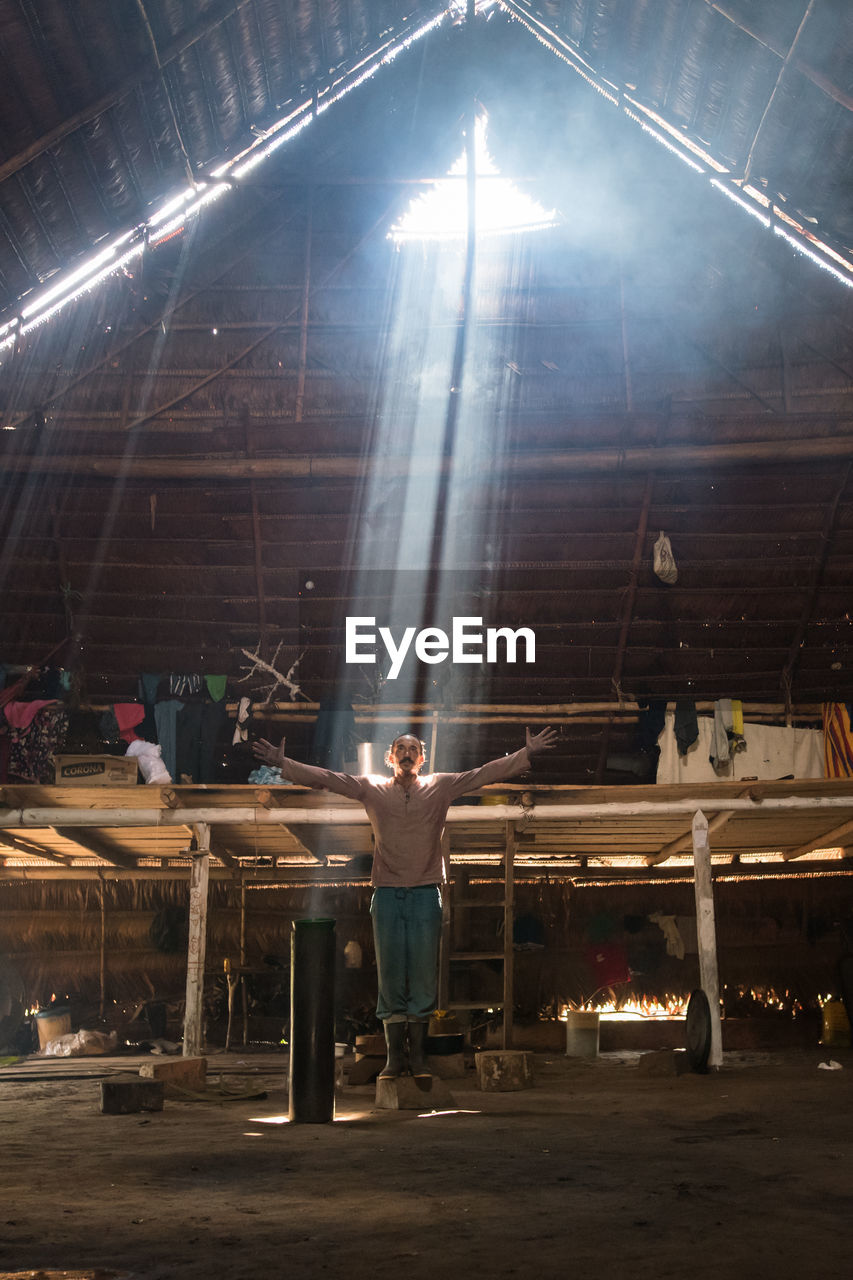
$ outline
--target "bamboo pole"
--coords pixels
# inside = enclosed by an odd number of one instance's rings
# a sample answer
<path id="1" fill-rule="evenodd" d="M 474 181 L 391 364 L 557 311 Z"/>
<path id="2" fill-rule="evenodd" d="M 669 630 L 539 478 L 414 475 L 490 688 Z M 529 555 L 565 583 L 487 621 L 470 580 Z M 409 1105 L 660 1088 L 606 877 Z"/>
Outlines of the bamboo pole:
<path id="1" fill-rule="evenodd" d="M 215 825 L 255 824 L 265 826 L 296 824 L 345 826 L 366 824 L 369 820 L 362 807 L 354 804 L 337 806 L 261 808 L 249 807 L 215 807 L 174 810 L 158 809 L 75 809 L 41 808 L 0 810 L 0 828 L 40 827 L 54 825 L 59 819 L 66 828 L 82 825 L 164 827 L 200 824 Z M 810 812 L 853 809 L 853 793 L 841 796 L 803 795 L 751 798 L 738 798 L 724 793 L 717 797 L 709 795 L 665 801 L 631 801 L 575 803 L 568 797 L 564 803 L 539 803 L 530 812 L 531 818 L 543 821 L 572 821 L 592 818 L 599 820 L 616 817 L 651 817 L 695 812 L 700 806 L 715 812 L 730 810 L 743 813 Z M 518 820 L 518 805 L 502 804 L 485 806 L 472 805 L 454 806 L 448 812 L 446 822 L 476 824 Z"/>
<path id="2" fill-rule="evenodd" d="M 185 1013 L 183 1035 L 183 1057 L 197 1056 L 202 1050 L 204 1037 L 203 1016 L 203 997 L 210 852 L 209 847 L 210 827 L 202 822 L 194 825 L 197 850 L 192 859 L 189 890 L 189 929 Z"/>
<path id="3" fill-rule="evenodd" d="M 99 1017 L 103 1019 L 105 1010 L 106 978 L 105 950 L 106 944 L 105 893 L 105 887 L 102 879 L 99 886 L 100 928 L 99 961 Z"/>
<path id="4" fill-rule="evenodd" d="M 503 991 L 502 1047 L 506 1051 L 512 1048 L 513 1034 L 514 971 L 514 901 L 515 897 L 514 872 L 514 864 L 516 849 L 516 830 L 514 822 L 507 821 L 505 831 L 504 890 L 504 958 Z"/>
<path id="5" fill-rule="evenodd" d="M 701 810 L 697 810 L 693 820 L 694 890 L 696 907 L 700 976 L 700 984 L 709 1002 L 711 1026 L 711 1045 L 708 1064 L 712 1069 L 722 1066 L 722 1046 L 719 989 L 711 860 L 708 836 L 708 822 Z"/>
<path id="6" fill-rule="evenodd" d="M 496 462 L 496 469 L 518 477 L 530 475 L 577 475 L 612 471 L 687 470 L 756 464 L 779 465 L 853 457 L 853 434 L 826 437 L 748 441 L 718 445 L 667 445 L 659 448 L 639 446 L 615 449 L 546 450 L 508 455 L 504 462 Z M 244 481 L 248 479 L 325 479 L 366 478 L 374 464 L 364 457 L 352 455 L 289 455 L 253 459 L 239 455 L 227 458 L 89 456 L 48 454 L 28 455 L 3 453 L 2 464 L 8 472 L 144 479 Z M 397 477 L 423 478 L 448 470 L 453 460 L 414 455 L 410 458 L 386 459 L 384 463 L 388 480 Z"/>
<path id="7" fill-rule="evenodd" d="M 783 853 L 784 860 L 789 861 L 797 859 L 818 848 L 827 848 L 842 845 L 844 840 L 853 832 L 853 821 L 848 821 L 808 841 L 796 848 Z"/>
<path id="8" fill-rule="evenodd" d="M 240 936 L 239 953 L 242 1017 L 242 1041 L 244 1048 L 248 1043 L 248 1005 L 245 973 L 246 957 L 246 880 L 241 871 L 240 900 Z"/>

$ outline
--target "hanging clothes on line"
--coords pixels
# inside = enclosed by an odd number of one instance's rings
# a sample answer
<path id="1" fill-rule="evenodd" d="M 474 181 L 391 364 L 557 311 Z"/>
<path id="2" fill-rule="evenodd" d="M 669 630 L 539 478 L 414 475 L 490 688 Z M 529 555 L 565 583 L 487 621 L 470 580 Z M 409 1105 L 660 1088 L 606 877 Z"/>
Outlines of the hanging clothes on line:
<path id="1" fill-rule="evenodd" d="M 658 741 L 661 752 L 656 779 L 658 784 L 730 780 L 800 778 L 822 778 L 824 774 L 824 736 L 821 730 L 750 723 L 744 725 L 745 749 L 731 755 L 724 772 L 715 770 L 710 759 L 713 752 L 714 720 L 709 716 L 698 717 L 696 742 L 682 755 L 676 738 L 674 713 L 667 711 L 666 725 Z"/>

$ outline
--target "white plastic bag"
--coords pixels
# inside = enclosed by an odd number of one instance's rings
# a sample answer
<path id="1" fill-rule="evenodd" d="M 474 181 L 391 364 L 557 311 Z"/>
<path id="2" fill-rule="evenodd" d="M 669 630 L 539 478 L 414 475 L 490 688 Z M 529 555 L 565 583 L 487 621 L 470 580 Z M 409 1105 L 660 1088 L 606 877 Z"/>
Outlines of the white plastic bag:
<path id="1" fill-rule="evenodd" d="M 164 785 L 172 782 L 171 776 L 163 763 L 161 746 L 141 739 L 136 739 L 127 747 L 126 756 L 135 757 L 146 784 L 159 784 Z"/>
<path id="2" fill-rule="evenodd" d="M 660 531 L 658 538 L 654 545 L 653 554 L 653 571 L 665 584 L 672 585 L 677 581 L 678 573 L 669 539 L 664 532 Z"/>
<path id="3" fill-rule="evenodd" d="M 44 1056 L 63 1057 L 71 1057 L 94 1056 L 114 1052 L 118 1042 L 117 1033 L 113 1031 L 108 1033 L 82 1029 L 76 1033 L 67 1034 L 49 1042 L 44 1049 Z"/>

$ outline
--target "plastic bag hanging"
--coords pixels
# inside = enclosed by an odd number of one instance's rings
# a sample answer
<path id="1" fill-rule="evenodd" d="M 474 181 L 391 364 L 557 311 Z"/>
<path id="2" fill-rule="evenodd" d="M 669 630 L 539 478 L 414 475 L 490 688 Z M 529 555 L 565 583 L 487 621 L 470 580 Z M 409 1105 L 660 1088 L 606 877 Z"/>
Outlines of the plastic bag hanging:
<path id="1" fill-rule="evenodd" d="M 653 554 L 653 571 L 665 584 L 672 585 L 677 581 L 678 573 L 669 538 L 661 531 L 654 545 Z"/>

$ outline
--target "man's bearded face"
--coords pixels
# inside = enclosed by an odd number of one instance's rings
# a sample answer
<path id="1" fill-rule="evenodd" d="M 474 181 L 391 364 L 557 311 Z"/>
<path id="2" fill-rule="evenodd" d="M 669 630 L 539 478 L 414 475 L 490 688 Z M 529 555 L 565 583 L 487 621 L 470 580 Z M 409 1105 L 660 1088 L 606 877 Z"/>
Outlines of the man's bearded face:
<path id="1" fill-rule="evenodd" d="M 419 740 L 411 735 L 404 735 L 394 741 L 391 750 L 391 756 L 394 767 L 394 771 L 397 776 L 408 774 L 416 774 L 424 762 L 424 758 Z"/>

